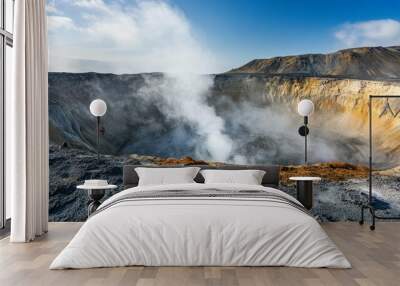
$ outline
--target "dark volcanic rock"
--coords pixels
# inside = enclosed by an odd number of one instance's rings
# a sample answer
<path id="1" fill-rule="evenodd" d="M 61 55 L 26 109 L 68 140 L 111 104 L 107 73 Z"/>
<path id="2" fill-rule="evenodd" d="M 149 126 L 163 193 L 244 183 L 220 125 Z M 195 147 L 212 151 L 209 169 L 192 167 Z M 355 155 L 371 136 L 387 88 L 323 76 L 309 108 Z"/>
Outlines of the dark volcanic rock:
<path id="1" fill-rule="evenodd" d="M 360 211 L 361 204 L 368 202 L 367 192 L 368 188 L 368 183 L 367 179 L 351 179 L 342 181 L 332 181 L 324 180 L 319 183 L 314 185 L 314 205 L 311 213 L 321 221 L 358 221 L 360 218 Z M 378 215 L 387 216 L 400 216 L 400 191 L 398 188 L 397 179 L 392 176 L 374 176 L 374 181 L 375 179 L 373 201 Z M 281 189 L 296 197 L 295 185 L 291 184 L 283 184 Z M 370 220 L 370 215 L 366 212 L 366 220 Z"/>
<path id="2" fill-rule="evenodd" d="M 50 174 L 49 214 L 49 221 L 85 221 L 87 214 L 87 209 L 88 197 L 86 191 L 82 190 L 77 190 L 76 186 L 83 183 L 85 179 L 89 179 L 93 178 L 100 179 L 106 179 L 111 184 L 122 185 L 122 167 L 124 163 L 135 164 L 145 164 L 150 162 L 121 157 L 103 155 L 99 161 L 97 161 L 97 154 L 77 149 L 61 148 L 53 144 L 50 148 L 49 158 Z M 121 187 L 114 191 L 108 191 L 105 198 L 121 190 Z"/>
<path id="3" fill-rule="evenodd" d="M 49 216 L 50 221 L 86 221 L 88 197 L 85 190 L 76 190 L 77 185 L 82 184 L 85 179 L 106 179 L 110 183 L 120 186 L 117 190 L 108 192 L 105 197 L 106 198 L 122 190 L 122 168 L 123 164 L 154 165 L 183 164 L 188 165 L 208 162 L 196 162 L 189 158 L 175 159 L 164 159 L 153 156 L 132 155 L 128 156 L 118 156 L 102 155 L 98 163 L 96 154 L 78 149 L 62 148 L 53 144 L 50 148 L 50 173 Z M 329 180 L 329 176 L 316 186 L 314 196 L 314 206 L 312 213 L 323 221 L 358 221 L 360 214 L 360 204 L 367 201 L 366 191 L 368 181 L 364 178 L 336 181 Z M 383 176 L 375 175 L 374 194 L 375 205 L 381 215 L 400 215 L 400 192 L 398 188 L 398 177 L 392 176 Z M 281 189 L 291 195 L 296 196 L 295 184 L 285 179 L 288 175 L 295 176 L 304 173 L 304 168 L 291 166 L 283 168 Z M 331 168 L 332 172 L 343 173 L 339 169 Z M 358 169 L 353 169 L 355 175 L 357 175 Z M 330 177 L 336 178 L 337 174 Z M 331 166 L 341 165 L 337 163 Z"/>
<path id="4" fill-rule="evenodd" d="M 101 179 L 108 180 L 109 183 L 119 186 L 118 189 L 106 192 L 105 199 L 122 190 L 122 168 L 124 164 L 141 165 L 183 165 L 206 164 L 208 162 L 200 161 L 196 161 L 189 157 L 184 157 L 180 159 L 172 158 L 165 159 L 154 156 L 127 155 L 123 156 L 102 155 L 98 161 L 96 153 L 79 149 L 67 148 L 63 148 L 57 145 L 51 145 L 49 152 L 50 184 L 49 195 L 49 221 L 84 221 L 87 217 L 87 209 L 88 197 L 86 191 L 76 189 L 77 185 L 82 184 L 87 179 Z"/>

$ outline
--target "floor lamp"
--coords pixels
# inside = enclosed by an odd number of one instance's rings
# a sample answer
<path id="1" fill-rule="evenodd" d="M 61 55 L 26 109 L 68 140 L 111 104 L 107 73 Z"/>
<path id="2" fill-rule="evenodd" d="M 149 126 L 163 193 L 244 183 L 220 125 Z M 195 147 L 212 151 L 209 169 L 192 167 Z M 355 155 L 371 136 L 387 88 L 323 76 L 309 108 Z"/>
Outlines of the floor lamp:
<path id="1" fill-rule="evenodd" d="M 400 95 L 370 95 L 369 98 L 369 156 L 369 177 L 368 181 L 369 183 L 368 204 L 362 204 L 361 209 L 361 218 L 359 222 L 362 225 L 364 222 L 364 212 L 367 208 L 369 210 L 372 218 L 372 224 L 370 225 L 370 229 L 373 230 L 375 229 L 375 219 L 379 219 L 386 220 L 384 219 L 395 220 L 400 219 L 400 217 L 384 217 L 376 215 L 375 210 L 374 203 L 372 195 L 372 176 L 373 154 L 373 143 L 372 136 L 373 138 L 372 104 L 374 99 L 384 99 L 388 100 L 390 98 L 396 98 L 400 99 Z"/>
<path id="2" fill-rule="evenodd" d="M 314 105 L 312 101 L 308 99 L 304 99 L 299 102 L 298 107 L 298 113 L 302 116 L 304 117 L 304 125 L 300 127 L 298 131 L 300 135 L 304 137 L 305 142 L 304 147 L 305 147 L 304 158 L 305 163 L 307 166 L 308 160 L 308 155 L 307 157 L 308 150 L 307 141 L 307 137 L 309 133 L 308 122 L 308 117 L 313 113 L 314 109 Z"/>
<path id="3" fill-rule="evenodd" d="M 100 118 L 105 115 L 106 111 L 107 111 L 107 107 L 106 103 L 102 100 L 100 99 L 96 99 L 91 102 L 90 107 L 90 111 L 92 115 L 96 117 L 97 121 L 97 129 L 96 127 L 97 133 L 97 142 L 96 146 L 97 152 L 97 159 L 98 161 L 100 157 L 99 153 L 100 135 L 100 132 L 103 136 L 105 132 L 105 128 L 100 126 Z"/>

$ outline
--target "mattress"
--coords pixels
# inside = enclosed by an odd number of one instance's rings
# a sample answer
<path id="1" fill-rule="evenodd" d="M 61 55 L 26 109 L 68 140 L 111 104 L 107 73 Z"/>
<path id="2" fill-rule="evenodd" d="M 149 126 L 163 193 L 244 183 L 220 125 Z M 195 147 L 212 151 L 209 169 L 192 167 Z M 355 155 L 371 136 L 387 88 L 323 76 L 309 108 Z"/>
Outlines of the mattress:
<path id="1" fill-rule="evenodd" d="M 232 184 L 192 184 L 165 185 L 137 187 L 125 190 L 109 198 L 99 208 L 84 224 L 72 240 L 50 265 L 50 269 L 110 267 L 141 265 L 148 266 L 276 266 L 311 267 L 350 268 L 350 263 L 327 235 L 320 225 L 296 199 L 277 189 L 260 186 Z"/>

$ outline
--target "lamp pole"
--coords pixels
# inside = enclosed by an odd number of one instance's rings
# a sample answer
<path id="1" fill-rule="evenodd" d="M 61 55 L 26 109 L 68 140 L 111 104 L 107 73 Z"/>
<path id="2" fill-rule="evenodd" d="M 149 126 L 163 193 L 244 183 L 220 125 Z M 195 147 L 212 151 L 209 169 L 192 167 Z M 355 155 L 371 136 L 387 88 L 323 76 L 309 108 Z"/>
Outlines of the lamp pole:
<path id="1" fill-rule="evenodd" d="M 100 133 L 104 134 L 105 130 L 104 128 L 101 128 L 100 123 L 100 117 L 104 116 L 107 110 L 107 106 L 105 102 L 100 99 L 96 99 L 91 102 L 91 103 L 89 108 L 92 115 L 96 117 L 96 147 L 97 159 L 99 162 L 100 156 L 100 151 L 99 153 L 100 143 Z"/>
<path id="2" fill-rule="evenodd" d="M 308 162 L 307 154 L 308 150 L 307 145 L 307 138 L 309 130 L 307 126 L 308 124 L 308 116 L 304 116 L 304 126 L 305 132 L 304 136 L 305 140 L 305 164 L 306 166 Z"/>
<path id="3" fill-rule="evenodd" d="M 308 117 L 313 113 L 314 109 L 314 105 L 312 101 L 308 99 L 304 99 L 299 102 L 298 107 L 298 113 L 302 116 L 303 116 L 304 121 L 304 125 L 300 127 L 298 131 L 301 136 L 304 136 L 304 160 L 306 166 L 308 163 L 308 137 L 307 139 L 309 132 L 308 123 Z"/>
<path id="4" fill-rule="evenodd" d="M 100 116 L 96 116 L 97 122 L 97 149 L 96 147 L 97 151 L 97 159 L 99 162 L 100 157 L 99 153 L 100 137 Z"/>

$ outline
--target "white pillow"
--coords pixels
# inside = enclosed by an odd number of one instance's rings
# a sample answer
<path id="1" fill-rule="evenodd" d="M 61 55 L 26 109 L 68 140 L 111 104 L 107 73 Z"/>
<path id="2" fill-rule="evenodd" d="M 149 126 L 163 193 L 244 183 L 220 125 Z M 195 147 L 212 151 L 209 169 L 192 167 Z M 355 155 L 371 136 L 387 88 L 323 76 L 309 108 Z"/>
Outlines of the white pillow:
<path id="1" fill-rule="evenodd" d="M 156 185 L 173 184 L 177 184 L 194 183 L 194 179 L 201 168 L 197 167 L 172 168 L 154 168 L 138 167 L 134 169 L 138 175 L 139 179 L 138 186 Z"/>
<path id="2" fill-rule="evenodd" d="M 207 169 L 200 172 L 204 178 L 206 184 L 215 183 L 223 183 L 238 184 L 257 185 L 261 185 L 264 176 L 266 172 L 261 170 L 219 170 Z"/>

